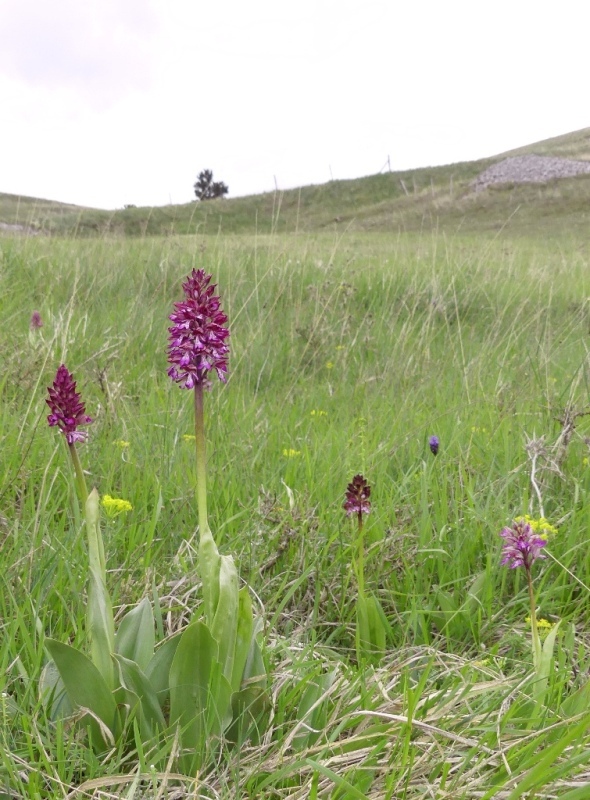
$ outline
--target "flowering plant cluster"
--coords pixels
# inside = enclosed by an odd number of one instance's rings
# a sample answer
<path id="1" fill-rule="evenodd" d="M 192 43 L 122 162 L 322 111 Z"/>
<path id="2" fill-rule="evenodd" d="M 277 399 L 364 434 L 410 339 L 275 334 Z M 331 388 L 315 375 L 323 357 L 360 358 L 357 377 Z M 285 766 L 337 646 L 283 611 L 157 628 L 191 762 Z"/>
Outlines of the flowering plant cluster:
<path id="1" fill-rule="evenodd" d="M 100 505 L 110 518 L 133 509 L 130 502 L 105 494 L 100 501 L 96 488 L 88 494 L 76 447 L 87 440 L 86 426 L 92 423 L 71 372 L 61 363 L 48 393 L 48 424 L 63 433 L 73 462 L 79 497 L 85 508 L 89 560 L 86 622 L 90 656 L 58 641 L 46 641 L 53 662 L 43 677 L 43 698 L 53 717 L 75 716 L 89 732 L 91 744 L 100 753 L 140 738 L 153 748 L 173 730 L 179 745 L 178 769 L 191 775 L 200 770 L 224 738 L 244 741 L 252 735 L 265 709 L 267 677 L 260 646 L 261 622 L 254 617 L 249 588 L 241 585 L 233 558 L 220 553 L 209 526 L 207 513 L 205 433 L 202 392 L 210 387 L 209 373 L 215 372 L 222 383 L 227 379 L 229 353 L 227 320 L 210 274 L 195 268 L 182 284 L 184 298 L 175 303 L 168 330 L 168 376 L 182 388 L 193 392 L 195 433 L 181 437 L 195 446 L 196 495 L 199 527 L 198 567 L 202 584 L 203 604 L 188 626 L 156 647 L 154 613 L 147 598 L 124 615 L 116 632 L 107 582 L 106 560 L 100 526 Z M 356 653 L 359 664 L 381 660 L 392 631 L 378 597 L 365 589 L 365 520 L 371 513 L 371 485 L 359 472 L 347 485 L 342 509 L 358 523 L 352 561 L 358 589 L 356 609 Z M 557 531 L 544 517 L 537 519 L 519 516 L 499 533 L 503 540 L 501 564 L 525 571 L 529 594 L 534 666 L 538 676 L 545 679 L 559 623 L 551 627 L 542 645 L 538 629 L 549 624 L 537 619 L 532 576 L 533 563 L 544 558 L 548 535 Z M 432 434 L 427 443 L 433 456 L 439 455 L 440 438 Z M 295 460 L 302 451 L 285 447 L 283 457 Z M 30 324 L 35 331 L 43 324 L 35 311 Z M 130 443 L 119 439 L 116 445 L 124 451 Z M 315 409 L 310 416 L 323 417 L 327 412 Z"/>
<path id="2" fill-rule="evenodd" d="M 213 370 L 225 382 L 229 349 L 227 321 L 209 274 L 194 269 L 183 285 L 185 299 L 175 304 L 169 335 L 168 356 L 170 377 L 183 388 L 193 389 L 195 401 L 195 435 L 187 438 L 195 441 L 199 530 L 198 565 L 202 583 L 204 616 L 197 614 L 183 631 L 163 641 L 155 651 L 155 618 L 147 597 L 123 617 L 116 633 L 112 605 L 108 591 L 105 553 L 100 529 L 99 510 L 101 505 L 110 518 L 132 509 L 130 502 L 104 494 L 101 504 L 96 488 L 88 493 L 75 444 L 86 442 L 87 434 L 79 428 L 91 423 L 72 375 L 62 363 L 52 384 L 48 389 L 49 425 L 63 431 L 73 461 L 79 497 L 85 508 L 89 563 L 86 617 L 91 657 L 62 642 L 47 639 L 46 646 L 52 660 L 42 678 L 42 695 L 52 717 L 75 715 L 89 733 L 90 743 L 101 754 L 118 744 L 129 745 L 140 735 L 145 748 L 156 746 L 171 730 L 179 739 L 178 768 L 186 774 L 195 774 L 213 754 L 223 737 L 243 741 L 255 733 L 255 727 L 266 706 L 266 672 L 260 649 L 261 622 L 254 617 L 248 586 L 239 587 L 238 573 L 232 557 L 219 554 L 207 520 L 205 438 L 203 418 L 203 389 L 209 387 L 208 374 Z M 130 444 L 120 439 L 116 444 L 123 449 Z"/>

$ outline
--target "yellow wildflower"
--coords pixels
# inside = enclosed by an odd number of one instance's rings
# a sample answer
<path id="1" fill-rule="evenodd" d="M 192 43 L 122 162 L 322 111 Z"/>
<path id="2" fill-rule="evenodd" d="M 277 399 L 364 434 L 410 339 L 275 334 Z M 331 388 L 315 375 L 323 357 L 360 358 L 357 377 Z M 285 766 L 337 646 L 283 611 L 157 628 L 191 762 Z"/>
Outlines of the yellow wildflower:
<path id="1" fill-rule="evenodd" d="M 555 625 L 543 617 L 537 620 L 537 625 L 538 629 L 545 629 L 549 630 Z M 530 615 L 525 618 L 526 623 L 530 624 L 531 620 Z"/>
<path id="2" fill-rule="evenodd" d="M 126 500 L 115 498 L 105 494 L 102 499 L 101 503 L 109 517 L 114 517 L 121 513 L 131 511 L 133 506 Z"/>
<path id="3" fill-rule="evenodd" d="M 193 434 L 183 434 L 183 437 L 182 437 L 185 442 L 193 442 L 196 440 L 196 436 Z"/>
<path id="4" fill-rule="evenodd" d="M 515 518 L 515 522 L 524 522 L 530 525 L 533 532 L 537 534 L 540 538 L 549 539 L 549 537 L 557 534 L 558 530 L 555 526 L 551 525 L 545 517 L 534 519 L 529 515 L 526 515 Z"/>
<path id="5" fill-rule="evenodd" d="M 555 625 L 555 624 L 544 618 L 539 618 L 537 621 L 537 631 L 540 639 L 544 640 L 551 630 Z M 530 625 L 531 621 L 530 615 L 525 618 L 525 622 Z"/>
<path id="6" fill-rule="evenodd" d="M 296 450 L 292 448 L 286 448 L 282 450 L 283 456 L 290 458 L 297 457 L 301 455 L 301 451 Z"/>
<path id="7" fill-rule="evenodd" d="M 341 351 L 345 349 L 345 346 L 343 345 L 337 345 L 335 349 L 337 351 Z"/>
<path id="8" fill-rule="evenodd" d="M 311 411 L 311 416 L 318 417 L 326 416 L 328 412 L 321 410 L 315 410 L 315 409 Z"/>
<path id="9" fill-rule="evenodd" d="M 115 441 L 115 445 L 116 445 L 122 449 L 125 449 L 130 447 L 130 442 L 125 440 L 119 439 Z"/>
<path id="10" fill-rule="evenodd" d="M 326 368 L 330 370 L 331 369 L 333 369 L 334 365 L 334 363 L 330 361 L 329 360 L 326 364 Z"/>

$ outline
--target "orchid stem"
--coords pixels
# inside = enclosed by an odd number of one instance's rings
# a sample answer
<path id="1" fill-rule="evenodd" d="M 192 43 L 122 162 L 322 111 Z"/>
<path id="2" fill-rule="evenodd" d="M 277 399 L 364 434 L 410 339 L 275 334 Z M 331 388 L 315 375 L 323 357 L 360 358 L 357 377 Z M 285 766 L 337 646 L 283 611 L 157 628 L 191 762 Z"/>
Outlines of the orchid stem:
<path id="1" fill-rule="evenodd" d="M 364 537 L 362 513 L 359 511 L 358 518 L 358 576 L 357 574 L 358 591 L 360 596 L 364 596 Z"/>
<path id="2" fill-rule="evenodd" d="M 83 510 L 85 508 L 88 497 L 88 492 L 84 475 L 77 451 L 74 443 L 68 443 L 68 446 L 74 467 L 76 488 L 81 505 Z"/>
<path id="3" fill-rule="evenodd" d="M 530 569 L 526 569 L 530 607 L 530 611 L 531 627 L 533 643 L 533 658 L 535 671 L 539 671 L 541 660 L 541 646 L 538 629 L 536 614 L 536 604 L 531 573 Z"/>
<path id="4" fill-rule="evenodd" d="M 202 383 L 197 383 L 194 388 L 195 420 L 196 471 L 197 483 L 196 488 L 199 528 L 201 536 L 208 528 L 206 478 L 206 445 L 204 423 L 203 390 Z"/>

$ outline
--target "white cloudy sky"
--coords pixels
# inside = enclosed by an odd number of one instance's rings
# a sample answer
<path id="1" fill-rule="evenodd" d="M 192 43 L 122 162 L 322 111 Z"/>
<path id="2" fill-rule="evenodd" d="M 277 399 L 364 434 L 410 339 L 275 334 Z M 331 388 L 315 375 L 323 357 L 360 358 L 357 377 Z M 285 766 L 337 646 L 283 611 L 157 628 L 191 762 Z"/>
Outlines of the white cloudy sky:
<path id="1" fill-rule="evenodd" d="M 559 4 L 525 0 L 296 0 L 0 0 L 0 191 L 108 208 L 187 202 L 194 198 L 192 186 L 199 170 L 208 168 L 229 185 L 231 196 L 290 187 L 376 173 L 390 160 L 391 169 L 426 166 L 492 155 L 520 145 L 590 126 L 588 107 L 588 10 L 583 0 L 563 0 Z"/>

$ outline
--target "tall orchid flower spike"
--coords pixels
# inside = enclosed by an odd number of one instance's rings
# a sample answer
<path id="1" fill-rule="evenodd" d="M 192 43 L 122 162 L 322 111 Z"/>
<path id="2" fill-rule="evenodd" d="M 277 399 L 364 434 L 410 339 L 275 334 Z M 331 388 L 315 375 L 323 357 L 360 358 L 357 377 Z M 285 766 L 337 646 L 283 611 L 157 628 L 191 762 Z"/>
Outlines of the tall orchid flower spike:
<path id="1" fill-rule="evenodd" d="M 203 402 L 203 389 L 210 387 L 208 372 L 215 370 L 220 380 L 225 381 L 227 372 L 227 361 L 229 352 L 227 318 L 220 305 L 220 298 L 214 295 L 216 284 L 211 284 L 212 276 L 201 270 L 194 269 L 183 284 L 184 300 L 174 303 L 174 310 L 169 318 L 174 323 L 169 329 L 168 360 L 171 365 L 167 374 L 184 389 L 194 389 L 196 462 L 197 468 L 197 497 L 200 533 L 202 538 L 204 532 L 208 530 L 206 484 L 206 459 Z"/>
<path id="2" fill-rule="evenodd" d="M 345 509 L 347 516 L 357 515 L 360 524 L 364 515 L 369 515 L 371 508 L 371 504 L 369 499 L 371 491 L 370 487 L 366 479 L 358 473 L 347 486 L 346 497 L 343 507 Z"/>
<path id="3" fill-rule="evenodd" d="M 505 527 L 499 534 L 506 540 L 502 548 L 502 565 L 507 565 L 513 568 L 524 567 L 528 573 L 536 559 L 545 559 L 541 551 L 548 541 L 535 533 L 531 525 L 526 520 L 522 519 L 514 522 L 512 527 Z"/>
<path id="4" fill-rule="evenodd" d="M 48 397 L 46 401 L 52 413 L 46 418 L 50 427 L 58 427 L 64 435 L 68 446 L 75 472 L 77 489 L 80 501 L 84 506 L 88 497 L 88 493 L 83 472 L 75 445 L 79 442 L 85 442 L 87 438 L 87 432 L 78 429 L 93 422 L 92 418 L 86 414 L 85 405 L 76 389 L 76 381 L 63 363 L 58 369 L 52 386 L 48 388 Z"/>
<path id="5" fill-rule="evenodd" d="M 87 440 L 87 433 L 78 428 L 90 424 L 92 420 L 85 412 L 85 407 L 80 395 L 76 390 L 76 383 L 67 368 L 62 364 L 58 369 L 52 386 L 47 388 L 49 396 L 46 401 L 52 413 L 47 418 L 49 426 L 58 426 L 65 436 L 67 441 L 70 445 L 78 441 L 83 442 Z"/>
<path id="6" fill-rule="evenodd" d="M 343 507 L 347 516 L 357 518 L 357 548 L 356 557 L 353 563 L 357 579 L 358 592 L 356 608 L 356 623 L 355 640 L 357 657 L 359 664 L 368 659 L 375 663 L 379 662 L 385 652 L 386 645 L 387 627 L 383 621 L 385 617 L 381 604 L 376 596 L 365 591 L 364 517 L 371 513 L 371 504 L 370 500 L 371 490 L 369 483 L 361 474 L 356 474 L 347 487 Z"/>
<path id="7" fill-rule="evenodd" d="M 215 615 L 219 598 L 219 573 L 222 562 L 209 527 L 207 513 L 206 472 L 206 448 L 203 401 L 203 389 L 210 388 L 209 373 L 214 370 L 222 382 L 226 379 L 229 350 L 228 339 L 227 317 L 221 308 L 219 297 L 214 294 L 216 285 L 211 283 L 212 276 L 194 268 L 183 284 L 184 300 L 174 303 L 174 311 L 169 317 L 173 324 L 169 329 L 168 358 L 170 365 L 168 375 L 183 388 L 194 390 L 196 465 L 197 485 L 196 489 L 199 525 L 199 559 L 207 619 L 211 622 Z"/>
<path id="8" fill-rule="evenodd" d="M 546 546 L 547 541 L 536 534 L 530 524 L 524 519 L 514 520 L 512 527 L 506 527 L 499 533 L 505 542 L 502 548 L 502 557 L 501 564 L 506 565 L 513 569 L 523 567 L 526 574 L 529 595 L 531 628 L 533 644 L 533 658 L 535 670 L 540 670 L 542 649 L 538 629 L 536 614 L 536 604 L 532 578 L 532 566 L 536 560 L 546 558 L 541 549 Z"/>

